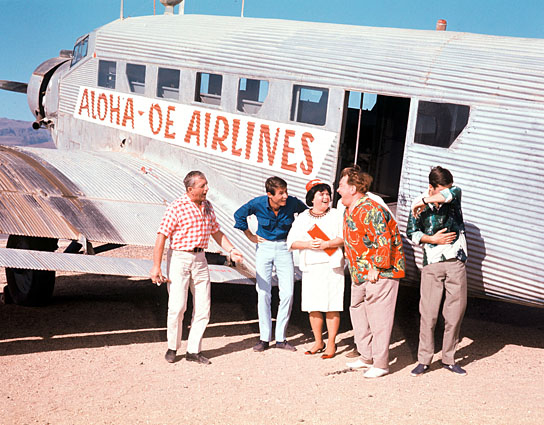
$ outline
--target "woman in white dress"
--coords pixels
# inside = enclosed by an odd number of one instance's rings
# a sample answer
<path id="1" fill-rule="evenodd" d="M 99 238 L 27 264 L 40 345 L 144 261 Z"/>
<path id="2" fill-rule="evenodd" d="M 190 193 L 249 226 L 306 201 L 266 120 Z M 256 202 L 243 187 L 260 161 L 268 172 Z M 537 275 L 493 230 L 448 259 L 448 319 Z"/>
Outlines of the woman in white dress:
<path id="1" fill-rule="evenodd" d="M 287 245 L 290 250 L 300 250 L 299 267 L 302 272 L 302 280 L 301 309 L 308 312 L 311 326 L 315 339 L 315 344 L 304 354 L 311 355 L 324 352 L 321 358 L 326 359 L 334 357 L 336 350 L 336 336 L 338 332 L 340 321 L 340 311 L 343 311 L 344 287 L 344 256 L 341 248 L 343 244 L 342 223 L 342 216 L 340 212 L 330 207 L 332 194 L 331 187 L 318 179 L 314 179 L 306 185 L 307 194 L 306 202 L 311 208 L 298 215 L 293 224 L 287 238 Z M 322 331 L 324 322 L 322 312 L 326 313 L 326 323 L 328 334 L 328 345 L 323 340 Z"/>

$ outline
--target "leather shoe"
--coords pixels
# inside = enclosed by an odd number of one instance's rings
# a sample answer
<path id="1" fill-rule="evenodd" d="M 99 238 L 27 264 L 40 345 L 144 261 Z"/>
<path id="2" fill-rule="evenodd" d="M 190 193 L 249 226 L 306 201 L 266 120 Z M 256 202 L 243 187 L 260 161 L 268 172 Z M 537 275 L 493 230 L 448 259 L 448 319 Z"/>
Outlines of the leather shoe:
<path id="1" fill-rule="evenodd" d="M 186 360 L 196 362 L 200 364 L 204 364 L 207 365 L 211 364 L 211 361 L 200 353 L 195 354 L 187 352 L 186 355 Z"/>
<path id="2" fill-rule="evenodd" d="M 276 342 L 276 348 L 278 348 L 290 351 L 297 351 L 297 349 L 289 343 L 286 341 L 282 341 L 284 342 Z"/>
<path id="3" fill-rule="evenodd" d="M 166 362 L 173 363 L 175 362 L 176 354 L 176 350 L 174 350 L 168 349 L 165 355 Z"/>
<path id="4" fill-rule="evenodd" d="M 267 349 L 269 348 L 269 342 L 260 340 L 253 348 L 253 351 L 258 352 L 262 352 Z"/>
<path id="5" fill-rule="evenodd" d="M 346 357 L 349 358 L 357 358 L 361 356 L 355 347 L 354 349 L 346 354 Z"/>

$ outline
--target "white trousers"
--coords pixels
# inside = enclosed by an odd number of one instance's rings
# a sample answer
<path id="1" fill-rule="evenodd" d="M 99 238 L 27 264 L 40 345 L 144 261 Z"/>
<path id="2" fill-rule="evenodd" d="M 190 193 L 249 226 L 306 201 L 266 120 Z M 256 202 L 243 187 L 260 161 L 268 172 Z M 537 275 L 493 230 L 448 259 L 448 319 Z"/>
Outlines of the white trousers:
<path id="1" fill-rule="evenodd" d="M 200 352 L 203 335 L 210 318 L 211 296 L 211 288 L 209 271 L 204 252 L 194 253 L 179 251 L 169 250 L 167 256 L 168 277 L 170 281 L 167 285 L 169 295 L 167 321 L 167 334 L 168 348 L 177 351 L 181 344 L 183 318 L 187 305 L 188 289 L 190 289 L 193 296 L 193 309 L 191 325 L 187 346 L 187 352 L 195 354 Z"/>

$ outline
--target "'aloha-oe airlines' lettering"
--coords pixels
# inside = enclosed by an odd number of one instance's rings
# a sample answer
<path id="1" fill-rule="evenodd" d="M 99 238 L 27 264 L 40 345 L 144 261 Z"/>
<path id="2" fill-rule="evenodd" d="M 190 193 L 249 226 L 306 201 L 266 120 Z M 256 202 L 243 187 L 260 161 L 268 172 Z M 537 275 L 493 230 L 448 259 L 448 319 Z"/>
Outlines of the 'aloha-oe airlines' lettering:
<path id="1" fill-rule="evenodd" d="M 327 131 L 298 125 L 286 124 L 182 104 L 95 88 L 81 87 L 73 116 L 79 119 L 127 131 L 193 150 L 209 153 L 221 157 L 274 170 L 312 177 L 317 173 L 334 139 L 335 133 Z"/>

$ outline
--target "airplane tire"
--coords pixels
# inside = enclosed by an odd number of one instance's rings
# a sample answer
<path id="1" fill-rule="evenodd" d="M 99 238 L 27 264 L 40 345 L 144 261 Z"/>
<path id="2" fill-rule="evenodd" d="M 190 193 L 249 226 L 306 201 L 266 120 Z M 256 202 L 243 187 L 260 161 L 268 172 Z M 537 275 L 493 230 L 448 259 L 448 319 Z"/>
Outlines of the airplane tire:
<path id="1" fill-rule="evenodd" d="M 4 290 L 4 298 L 18 305 L 34 306 L 38 306 L 47 304 L 51 298 L 53 293 L 55 281 L 55 271 L 48 271 L 24 269 L 6 268 L 6 272 L 7 286 Z M 58 248 L 57 239 L 51 238 L 43 238 L 26 236 L 10 235 L 6 245 L 7 248 L 21 249 L 52 252 Z"/>

